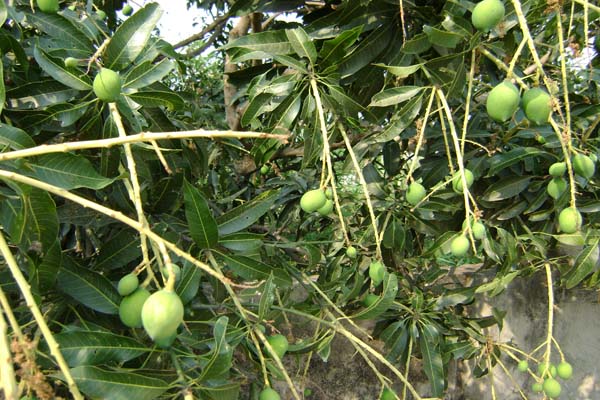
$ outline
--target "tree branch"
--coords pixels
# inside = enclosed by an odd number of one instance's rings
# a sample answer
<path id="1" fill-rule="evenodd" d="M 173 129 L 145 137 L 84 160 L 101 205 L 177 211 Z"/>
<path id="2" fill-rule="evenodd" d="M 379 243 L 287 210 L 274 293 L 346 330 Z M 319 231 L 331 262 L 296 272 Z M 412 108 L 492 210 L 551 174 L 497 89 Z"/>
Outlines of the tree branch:
<path id="1" fill-rule="evenodd" d="M 177 43 L 173 46 L 175 50 L 176 49 L 186 46 L 196 41 L 203 39 L 206 34 L 216 28 L 222 29 L 222 25 L 227 22 L 230 17 L 229 13 L 226 14 L 217 18 L 211 23 L 205 27 L 202 31 L 191 36 Z"/>

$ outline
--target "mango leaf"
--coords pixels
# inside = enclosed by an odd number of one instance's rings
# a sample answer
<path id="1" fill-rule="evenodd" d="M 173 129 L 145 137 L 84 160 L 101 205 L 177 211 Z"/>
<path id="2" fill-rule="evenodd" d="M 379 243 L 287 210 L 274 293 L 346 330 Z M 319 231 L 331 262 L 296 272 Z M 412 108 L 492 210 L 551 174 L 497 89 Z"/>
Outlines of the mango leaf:
<path id="1" fill-rule="evenodd" d="M 423 369 L 429 380 L 432 392 L 431 394 L 436 397 L 442 397 L 443 395 L 445 382 L 443 367 L 443 363 L 440 351 L 439 340 L 439 333 L 433 325 L 424 325 L 421 331 L 419 343 L 423 360 Z"/>
<path id="2" fill-rule="evenodd" d="M 144 91 L 128 94 L 129 99 L 130 98 L 138 104 L 147 107 L 159 107 L 163 106 L 168 108 L 170 110 L 178 109 L 183 107 L 184 103 L 183 99 L 178 95 L 172 92 L 166 91 L 159 91 L 155 90 L 153 91 Z"/>
<path id="3" fill-rule="evenodd" d="M 8 14 L 8 13 L 5 2 L 1 2 L 0 5 L 0 25 L 3 25 L 7 18 Z"/>
<path id="4" fill-rule="evenodd" d="M 340 64 L 339 69 L 342 77 L 347 77 L 354 74 L 364 67 L 368 65 L 381 53 L 389 46 L 389 44 L 393 37 L 392 25 L 388 24 L 383 28 L 374 30 L 363 40 L 360 43 Z"/>
<path id="5" fill-rule="evenodd" d="M 201 274 L 201 270 L 194 265 L 189 263 L 185 263 L 181 276 L 181 278 L 177 281 L 176 285 L 175 290 L 181 299 L 183 304 L 189 303 L 196 295 L 199 289 L 200 285 Z"/>
<path id="6" fill-rule="evenodd" d="M 164 78 L 174 67 L 175 63 L 171 60 L 165 58 L 155 64 L 150 61 L 146 61 L 141 64 L 134 67 L 124 78 L 124 87 L 128 88 L 137 89 L 143 88 Z"/>
<path id="7" fill-rule="evenodd" d="M 238 400 L 239 396 L 240 388 L 240 383 L 227 383 L 222 385 L 216 386 L 204 386 L 201 390 L 202 393 L 207 396 L 212 400 Z"/>
<path id="8" fill-rule="evenodd" d="M 314 44 L 309 37 L 307 33 L 301 27 L 293 29 L 285 29 L 286 36 L 290 43 L 292 47 L 298 56 L 308 58 L 311 64 L 315 64 L 317 57 L 317 52 L 316 48 Z"/>
<path id="9" fill-rule="evenodd" d="M 424 89 L 423 87 L 411 86 L 404 86 L 400 87 L 387 89 L 373 96 L 370 104 L 368 105 L 371 107 L 386 107 L 392 105 L 398 104 L 403 102 L 409 100 Z"/>
<path id="10" fill-rule="evenodd" d="M 273 94 L 269 93 L 261 93 L 251 99 L 242 116 L 240 121 L 242 126 L 246 126 L 250 124 L 254 119 L 261 115 L 267 110 L 267 106 L 273 97 Z"/>
<path id="11" fill-rule="evenodd" d="M 279 190 L 268 190 L 248 202 L 230 210 L 216 219 L 218 226 L 219 234 L 224 235 L 241 231 L 254 223 L 267 212 L 279 197 Z"/>
<path id="12" fill-rule="evenodd" d="M 96 262 L 95 268 L 101 271 L 117 269 L 122 267 L 142 256 L 140 248 L 140 240 L 139 236 L 136 232 L 129 229 L 123 229 L 110 238 L 106 238 L 104 243 L 101 247 Z"/>
<path id="13" fill-rule="evenodd" d="M 347 51 L 358 39 L 362 30 L 362 26 L 358 26 L 352 29 L 344 31 L 334 38 L 329 40 L 324 41 L 321 49 L 319 55 L 321 58 L 320 65 L 326 66 L 337 63 L 339 61 L 345 56 Z"/>
<path id="14" fill-rule="evenodd" d="M 514 164 L 529 158 L 536 158 L 539 156 L 544 156 L 547 158 L 553 157 L 547 152 L 538 148 L 530 147 L 519 147 L 504 153 L 495 155 L 489 160 L 490 166 L 487 176 L 495 176 L 500 171 Z"/>
<path id="15" fill-rule="evenodd" d="M 401 251 L 403 249 L 406 238 L 406 232 L 403 224 L 394 217 L 387 226 L 384 234 L 382 243 L 386 248 L 393 249 L 397 252 Z"/>
<path id="16" fill-rule="evenodd" d="M 270 308 L 274 301 L 275 296 L 274 292 L 275 288 L 273 281 L 273 274 L 271 273 L 269 277 L 266 281 L 262 286 L 260 290 L 262 292 L 259 303 L 259 307 L 258 311 L 259 319 L 263 320 Z"/>
<path id="17" fill-rule="evenodd" d="M 7 91 L 7 102 L 10 107 L 16 109 L 41 109 L 47 106 L 68 101 L 78 95 L 79 91 L 68 87 L 52 79 L 47 79 L 39 81 L 27 83 Z"/>
<path id="18" fill-rule="evenodd" d="M 121 298 L 116 289 L 107 278 L 100 274 L 78 266 L 68 257 L 64 259 L 63 267 L 60 270 L 58 276 L 58 287 L 65 293 L 84 305 L 96 311 L 107 314 L 117 314 Z"/>
<path id="19" fill-rule="evenodd" d="M 221 236 L 219 239 L 219 244 L 223 246 L 232 251 L 246 253 L 250 252 L 254 252 L 258 249 L 263 246 L 263 235 L 259 234 L 244 232 L 240 232 Z"/>
<path id="20" fill-rule="evenodd" d="M 396 362 L 404 358 L 409 338 L 409 331 L 406 326 L 406 320 L 399 320 L 401 321 L 396 321 L 391 324 L 382 332 L 380 337 L 385 343 L 386 350 L 388 351 L 386 357 L 389 361 Z"/>
<path id="21" fill-rule="evenodd" d="M 376 301 L 368 307 L 360 311 L 352 317 L 356 319 L 372 319 L 382 314 L 390 308 L 394 301 L 398 290 L 398 281 L 396 275 L 392 273 L 386 273 L 383 280 L 383 290 Z"/>
<path id="22" fill-rule="evenodd" d="M 284 55 L 294 53 L 294 50 L 284 31 L 268 31 L 250 35 L 246 35 L 232 41 L 224 46 L 223 49 L 241 48 L 255 52 L 259 52 L 270 55 Z"/>
<path id="23" fill-rule="evenodd" d="M 111 39 L 104 52 L 105 67 L 117 70 L 121 70 L 137 58 L 145 47 L 150 36 L 161 16 L 162 12 L 157 3 L 150 3 L 139 10 L 120 25 L 112 36 Z"/>
<path id="24" fill-rule="evenodd" d="M 600 238 L 595 238 L 590 244 L 586 245 L 576 258 L 574 267 L 570 270 L 564 278 L 564 283 L 568 290 L 576 286 L 591 273 L 597 270 L 599 264 L 600 248 L 599 249 L 600 242 Z"/>
<path id="25" fill-rule="evenodd" d="M 147 376 L 147 374 L 131 372 L 127 370 L 121 369 L 110 370 L 93 366 L 81 366 L 71 369 L 71 373 L 79 389 L 91 399 L 130 400 L 134 399 L 139 400 L 153 400 L 161 395 L 170 388 L 169 384 L 161 379 L 154 378 Z M 63 375 L 59 375 L 60 379 L 64 379 Z"/>
<path id="26" fill-rule="evenodd" d="M 53 78 L 67 86 L 77 90 L 91 90 L 92 86 L 90 78 L 82 71 L 76 68 L 66 68 L 62 60 L 50 56 L 37 46 L 34 46 L 34 57 L 37 62 L 44 71 Z"/>
<path id="27" fill-rule="evenodd" d="M 423 26 L 423 30 L 431 43 L 437 45 L 441 47 L 450 48 L 455 48 L 459 42 L 463 40 L 463 36 L 459 34 L 438 29 L 430 26 Z"/>
<path id="28" fill-rule="evenodd" d="M 146 345 L 131 338 L 104 331 L 67 331 L 55 335 L 55 338 L 59 345 L 61 352 L 65 358 L 69 366 L 74 367 L 85 365 L 97 365 L 111 363 L 120 363 L 128 361 L 142 355 L 150 350 Z"/>
<path id="29" fill-rule="evenodd" d="M 233 348 L 226 342 L 226 335 L 228 323 L 228 317 L 222 315 L 215 323 L 213 329 L 214 343 L 209 353 L 199 358 L 199 363 L 202 371 L 198 379 L 198 381 L 222 378 L 230 369 L 232 365 Z"/>
<path id="30" fill-rule="evenodd" d="M 35 143 L 27 133 L 19 128 L 4 124 L 0 123 L 0 145 L 7 146 L 14 150 L 17 150 L 25 148 L 34 147 Z"/>
<path id="31" fill-rule="evenodd" d="M 416 35 L 411 39 L 405 42 L 402 48 L 403 53 L 408 54 L 419 54 L 425 52 L 431 48 L 431 43 L 427 35 L 422 33 Z"/>
<path id="32" fill-rule="evenodd" d="M 202 195 L 199 190 L 194 187 L 185 180 L 184 183 L 184 193 L 185 213 L 191 237 L 201 249 L 212 248 L 218 243 L 219 234 L 217 224 L 212 214 L 207 202 Z"/>
<path id="33" fill-rule="evenodd" d="M 400 78 L 405 78 L 411 75 L 417 71 L 422 68 L 422 64 L 419 64 L 407 66 L 393 66 L 382 64 L 373 64 L 376 66 L 384 68 L 391 73 L 396 76 Z"/>
<path id="34" fill-rule="evenodd" d="M 36 158 L 36 162 L 28 165 L 33 170 L 28 175 L 45 182 L 67 190 L 84 187 L 97 190 L 105 187 L 112 183 L 114 179 L 104 177 L 97 173 L 89 160 L 81 156 L 68 153 L 53 153 L 40 156 Z"/>
<path id="35" fill-rule="evenodd" d="M 34 266 L 34 270 L 30 274 L 30 279 L 34 281 L 36 286 L 43 290 L 47 290 L 53 288 L 55 284 L 58 272 L 60 270 L 62 262 L 62 252 L 60 246 L 60 242 L 57 240 L 47 251 L 42 260 L 38 265 Z"/>
<path id="36" fill-rule="evenodd" d="M 4 81 L 3 63 L 0 63 L 0 113 L 2 112 L 6 98 L 6 91 Z M 3 13 L 2 14 L 2 9 L 0 9 L 0 19 L 2 19 Z M 6 16 L 4 14 L 4 20 Z M 6 11 L 6 9 L 3 10 Z"/>
<path id="37" fill-rule="evenodd" d="M 66 18 L 57 13 L 51 14 L 39 12 L 33 13 L 28 12 L 26 15 L 29 22 L 42 31 L 60 43 L 63 49 L 69 47 L 73 49 L 84 50 L 87 54 L 93 52 L 91 42 L 81 30 L 74 24 Z"/>
<path id="38" fill-rule="evenodd" d="M 410 125 L 411 125 L 421 109 L 423 96 L 423 92 L 421 94 L 409 100 L 407 104 L 395 114 L 387 128 L 381 133 L 374 137 L 377 142 L 386 142 L 392 140 L 399 135 Z"/>
<path id="39" fill-rule="evenodd" d="M 265 280 L 269 278 L 273 274 L 273 282 L 280 287 L 289 287 L 291 284 L 291 279 L 285 271 L 281 269 L 272 267 L 264 263 L 245 256 L 230 255 L 213 250 L 214 253 L 221 257 L 227 266 L 236 274 L 245 279 L 250 280 L 260 279 Z"/>
<path id="40" fill-rule="evenodd" d="M 486 201 L 499 201 L 516 196 L 525 190 L 529 185 L 531 178 L 530 176 L 510 176 L 512 177 L 505 178 L 491 185 L 484 193 L 482 199 Z"/>

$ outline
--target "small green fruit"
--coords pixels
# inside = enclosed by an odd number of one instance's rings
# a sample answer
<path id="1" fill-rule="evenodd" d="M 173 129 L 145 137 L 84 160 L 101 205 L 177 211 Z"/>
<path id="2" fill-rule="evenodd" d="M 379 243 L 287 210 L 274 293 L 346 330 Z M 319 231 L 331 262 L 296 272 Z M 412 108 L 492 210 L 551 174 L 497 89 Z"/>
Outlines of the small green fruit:
<path id="1" fill-rule="evenodd" d="M 276 391 L 271 388 L 264 388 L 259 395 L 259 400 L 280 400 L 280 396 L 279 395 Z"/>
<path id="2" fill-rule="evenodd" d="M 540 144 L 546 144 L 546 140 L 544 136 L 540 135 L 537 135 L 536 137 L 536 141 Z"/>
<path id="3" fill-rule="evenodd" d="M 592 159 L 586 155 L 581 154 L 577 154 L 573 159 L 573 168 L 575 173 L 587 179 L 591 178 L 595 172 L 595 165 Z"/>
<path id="4" fill-rule="evenodd" d="M 103 67 L 95 77 L 93 83 L 93 90 L 96 96 L 101 100 L 105 102 L 113 102 L 117 100 L 121 93 L 121 80 L 120 76 L 117 72 Z"/>
<path id="5" fill-rule="evenodd" d="M 325 193 L 320 189 L 315 189 L 307 192 L 301 197 L 300 204 L 301 208 L 306 212 L 310 213 L 315 211 L 324 206 L 327 200 Z"/>
<path id="6" fill-rule="evenodd" d="M 67 57 L 66 59 L 65 57 L 64 63 L 65 67 L 70 68 L 76 68 L 78 65 L 78 60 L 75 58 L 71 57 Z"/>
<path id="7" fill-rule="evenodd" d="M 451 252 L 454 256 L 458 257 L 462 257 L 468 252 L 470 245 L 469 239 L 463 235 L 459 235 L 452 240 L 451 245 Z"/>
<path id="8" fill-rule="evenodd" d="M 52 14 L 58 12 L 59 8 L 58 0 L 37 0 L 37 3 L 38 7 L 42 12 Z"/>
<path id="9" fill-rule="evenodd" d="M 263 175 L 265 175 L 269 173 L 270 169 L 268 165 L 263 165 L 260 170 L 260 173 Z"/>
<path id="10" fill-rule="evenodd" d="M 462 179 L 461 176 L 460 171 L 457 171 L 454 175 L 452 181 L 453 190 L 457 193 L 463 193 Z M 474 181 L 474 176 L 472 172 L 468 169 L 465 168 L 464 171 L 465 176 L 467 185 L 467 188 L 470 188 Z"/>
<path id="11" fill-rule="evenodd" d="M 540 88 L 533 88 L 525 92 L 522 99 L 523 108 L 528 119 L 538 125 L 540 125 L 548 122 L 549 117 L 552 110 L 552 104 L 550 95 L 547 92 Z"/>
<path id="12" fill-rule="evenodd" d="M 500 0 L 483 0 L 475 6 L 472 12 L 471 20 L 474 27 L 480 31 L 487 32 L 493 28 L 504 18 L 505 12 L 505 8 L 503 4 Z"/>
<path id="13" fill-rule="evenodd" d="M 328 215 L 333 211 L 334 205 L 333 201 L 328 199 L 327 199 L 324 205 L 317 210 L 317 212 L 323 216 L 327 216 Z"/>
<path id="14" fill-rule="evenodd" d="M 426 196 L 426 192 L 425 188 L 421 184 L 417 182 L 412 182 L 409 186 L 406 193 L 406 199 L 408 203 L 414 206 L 423 200 Z"/>
<path id="15" fill-rule="evenodd" d="M 388 388 L 385 388 L 382 393 L 380 397 L 380 400 L 396 400 L 396 395 L 393 391 Z"/>
<path id="16" fill-rule="evenodd" d="M 125 16 L 129 16 L 133 13 L 133 9 L 131 5 L 127 4 L 122 8 L 122 14 Z"/>
<path id="17" fill-rule="evenodd" d="M 527 360 L 520 360 L 517 367 L 518 371 L 523 372 L 527 372 L 529 365 Z"/>
<path id="18" fill-rule="evenodd" d="M 486 107 L 488 115 L 493 119 L 500 122 L 503 122 L 510 119 L 519 106 L 520 98 L 518 89 L 515 85 L 508 81 L 504 81 L 493 88 L 490 92 L 486 101 Z"/>
<path id="19" fill-rule="evenodd" d="M 358 253 L 356 248 L 352 246 L 349 246 L 346 250 L 346 256 L 351 259 L 355 259 L 356 258 Z"/>
<path id="20" fill-rule="evenodd" d="M 372 281 L 374 286 L 377 286 L 383 281 L 386 270 L 385 266 L 379 261 L 375 261 L 370 264 L 369 269 L 369 275 Z"/>
<path id="21" fill-rule="evenodd" d="M 551 176 L 555 177 L 559 177 L 563 176 L 566 171 L 566 163 L 564 162 L 557 162 L 555 163 L 554 163 L 550 166 L 548 171 Z"/>
<path id="22" fill-rule="evenodd" d="M 558 364 L 557 369 L 557 375 L 561 378 L 566 380 L 571 378 L 573 374 L 573 369 L 570 363 L 563 361 Z"/>
<path id="23" fill-rule="evenodd" d="M 538 370 L 537 368 L 538 375 L 543 376 L 546 371 L 546 364 L 547 363 L 543 362 L 538 365 Z M 555 377 L 557 374 L 557 367 L 552 364 L 550 364 L 550 365 L 547 369 L 550 376 Z"/>
<path id="24" fill-rule="evenodd" d="M 576 232 L 580 228 L 582 224 L 582 217 L 580 213 L 574 207 L 569 207 L 562 210 L 559 215 L 559 227 L 561 231 L 567 234 L 571 234 Z"/>
<path id="25" fill-rule="evenodd" d="M 134 292 L 138 288 L 139 284 L 139 280 L 136 274 L 131 273 L 124 276 L 119 280 L 117 288 L 118 292 L 121 296 L 126 296 Z"/>
<path id="26" fill-rule="evenodd" d="M 364 298 L 363 303 L 367 308 L 374 304 L 379 298 L 380 297 L 372 293 L 370 293 Z"/>
<path id="27" fill-rule="evenodd" d="M 98 10 L 97 12 L 96 10 L 96 15 L 99 19 L 103 20 L 106 19 L 107 15 L 104 10 Z"/>
<path id="28" fill-rule="evenodd" d="M 547 378 L 544 382 L 542 387 L 545 394 L 550 398 L 555 398 L 559 396 L 561 392 L 561 386 L 559 382 L 553 378 Z"/>
<path id="29" fill-rule="evenodd" d="M 268 336 L 267 340 L 273 349 L 275 353 L 280 359 L 284 357 L 289 347 L 289 343 L 287 339 L 284 335 L 280 334 L 274 334 L 276 335 Z"/>
<path id="30" fill-rule="evenodd" d="M 543 387 L 541 383 L 536 383 L 532 384 L 532 391 L 536 393 L 542 392 L 543 391 Z"/>
<path id="31" fill-rule="evenodd" d="M 556 200 L 561 197 L 564 192 L 566 191 L 567 187 L 567 183 L 564 178 L 560 177 L 554 177 L 548 184 L 547 188 L 547 192 L 552 198 Z"/>
<path id="32" fill-rule="evenodd" d="M 133 328 L 138 328 L 142 327 L 142 309 L 145 302 L 150 296 L 150 292 L 144 288 L 138 288 L 135 292 L 123 298 L 119 307 L 119 316 L 124 325 Z"/>
<path id="33" fill-rule="evenodd" d="M 158 343 L 163 343 L 176 334 L 178 326 L 183 322 L 184 308 L 181 300 L 178 295 L 174 292 L 163 289 L 152 294 L 146 301 L 142 309 L 142 321 L 144 329 L 153 340 Z"/>
<path id="34" fill-rule="evenodd" d="M 486 229 L 484 224 L 478 221 L 477 221 L 473 223 L 472 222 L 471 228 L 473 235 L 475 239 L 480 240 L 484 238 L 486 233 Z M 465 220 L 462 225 L 462 228 L 464 232 L 467 228 L 467 220 Z"/>
<path id="35" fill-rule="evenodd" d="M 175 275 L 175 281 L 178 282 L 181 276 L 181 268 L 176 264 L 171 262 L 171 266 L 173 271 Z M 164 277 L 168 279 L 169 274 L 168 269 L 166 264 L 162 269 L 161 271 Z"/>
<path id="36" fill-rule="evenodd" d="M 333 192 L 332 188 L 327 188 L 325 192 L 326 198 L 331 200 L 333 197 Z"/>

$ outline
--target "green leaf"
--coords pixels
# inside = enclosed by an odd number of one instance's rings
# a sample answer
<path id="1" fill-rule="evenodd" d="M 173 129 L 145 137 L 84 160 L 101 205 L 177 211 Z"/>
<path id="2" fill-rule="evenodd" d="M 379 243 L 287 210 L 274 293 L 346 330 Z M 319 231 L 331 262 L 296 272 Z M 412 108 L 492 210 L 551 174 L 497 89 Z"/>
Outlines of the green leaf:
<path id="1" fill-rule="evenodd" d="M 59 241 L 57 240 L 50 247 L 44 256 L 41 263 L 35 266 L 33 271 L 30 275 L 30 280 L 32 277 L 36 285 L 36 286 L 43 290 L 48 290 L 54 287 L 58 273 L 61 267 L 62 261 L 62 254 Z"/>
<path id="2" fill-rule="evenodd" d="M 137 259 L 141 258 L 140 241 L 139 235 L 135 231 L 128 229 L 123 229 L 113 235 L 105 237 L 104 242 L 100 249 L 95 268 L 101 271 L 111 270 L 120 268 Z"/>
<path id="3" fill-rule="evenodd" d="M 199 190 L 194 187 L 185 180 L 184 183 L 184 198 L 186 219 L 190 230 L 190 235 L 197 245 L 202 249 L 212 248 L 218 243 L 219 235 L 217 224 L 212 214 L 207 202 L 202 195 Z"/>
<path id="4" fill-rule="evenodd" d="M 128 97 L 137 103 L 145 107 L 159 107 L 164 106 L 171 110 L 183 108 L 184 102 L 182 98 L 175 93 L 168 91 L 156 91 L 144 91 L 128 94 Z"/>
<path id="5" fill-rule="evenodd" d="M 279 287 L 289 287 L 291 284 L 291 280 L 288 274 L 282 269 L 272 267 L 264 263 L 245 256 L 231 255 L 212 250 L 218 255 L 219 255 L 231 270 L 241 277 L 248 280 L 257 280 L 255 279 L 268 280 L 272 273 L 274 282 Z"/>
<path id="6" fill-rule="evenodd" d="M 75 367 L 83 365 L 97 365 L 111 363 L 120 363 L 128 361 L 137 357 L 149 351 L 147 346 L 131 338 L 104 331 L 68 331 L 54 335 L 62 353 L 70 367 Z"/>
<path id="7" fill-rule="evenodd" d="M 52 42 L 57 43 L 63 48 L 75 49 L 91 54 L 93 50 L 92 44 L 83 32 L 69 20 L 58 13 L 50 14 L 39 12 L 33 13 L 27 12 L 27 20 L 36 27 L 57 41 Z"/>
<path id="8" fill-rule="evenodd" d="M 286 36 L 290 43 L 292 47 L 298 56 L 308 58 L 312 66 L 316 63 L 317 55 L 316 47 L 309 37 L 307 33 L 301 27 L 293 29 L 286 29 L 285 32 Z"/>
<path id="9" fill-rule="evenodd" d="M 87 269 L 78 266 L 68 258 L 65 258 L 63 265 L 58 275 L 58 287 L 65 293 L 84 305 L 96 311 L 107 314 L 117 314 L 121 297 L 109 280 L 102 275 Z"/>
<path id="10" fill-rule="evenodd" d="M 5 2 L 0 2 L 0 26 L 3 25 L 7 18 L 8 14 L 8 13 Z"/>
<path id="11" fill-rule="evenodd" d="M 505 153 L 495 155 L 489 160 L 490 168 L 488 172 L 488 176 L 492 176 L 497 175 L 498 172 L 514 164 L 529 158 L 536 158 L 539 156 L 544 156 L 547 158 L 553 157 L 547 152 L 538 148 L 530 147 L 518 147 Z"/>
<path id="12" fill-rule="evenodd" d="M 33 147 L 35 146 L 35 143 L 27 133 L 22 130 L 18 128 L 13 126 L 0 123 L 0 145 L 8 146 L 12 149 L 16 150 Z"/>
<path id="13" fill-rule="evenodd" d="M 459 42 L 463 40 L 463 36 L 459 34 L 442 30 L 429 26 L 423 26 L 423 30 L 427 36 L 430 42 L 441 47 L 450 48 L 455 48 Z"/>
<path id="14" fill-rule="evenodd" d="M 394 301 L 398 290 L 398 280 L 395 274 L 386 272 L 383 281 L 383 290 L 376 301 L 368 307 L 360 311 L 352 317 L 356 319 L 372 319 L 382 314 L 390 308 Z"/>
<path id="15" fill-rule="evenodd" d="M 149 3 L 123 22 L 114 33 L 104 52 L 105 66 L 112 69 L 121 70 L 136 59 L 146 45 L 150 36 L 162 14 L 162 11 L 157 3 Z"/>
<path id="16" fill-rule="evenodd" d="M 383 64 L 373 64 L 377 66 L 384 68 L 391 73 L 396 76 L 400 78 L 405 78 L 411 75 L 417 71 L 421 68 L 423 64 L 419 64 L 407 66 L 391 66 Z"/>
<path id="17" fill-rule="evenodd" d="M 387 248 L 392 249 L 396 252 L 400 252 L 404 248 L 404 244 L 406 239 L 406 232 L 404 228 L 404 224 L 394 217 L 387 226 L 383 237 L 382 244 Z"/>
<path id="18" fill-rule="evenodd" d="M 600 253 L 600 238 L 595 238 L 590 244 L 586 245 L 576 258 L 574 267 L 567 274 L 564 279 L 564 283 L 567 289 L 573 288 L 576 286 L 591 273 L 598 269 L 599 262 L 598 264 Z"/>
<path id="19" fill-rule="evenodd" d="M 200 357 L 199 362 L 202 371 L 198 379 L 198 381 L 222 378 L 230 369 L 232 365 L 233 350 L 226 340 L 226 335 L 228 324 L 228 317 L 224 316 L 220 316 L 214 324 L 213 330 L 214 344 L 209 354 L 204 356 Z"/>
<path id="20" fill-rule="evenodd" d="M 427 35 L 422 33 L 416 35 L 411 39 L 405 42 L 402 48 L 402 52 L 406 54 L 419 54 L 425 52 L 431 48 L 431 43 Z"/>
<path id="21" fill-rule="evenodd" d="M 71 369 L 71 373 L 79 389 L 91 399 L 130 400 L 151 400 L 157 398 L 170 388 L 166 382 L 160 379 L 150 377 L 146 374 L 133 372 L 123 369 L 110 370 L 93 366 L 80 366 L 75 368 Z"/>
<path id="22" fill-rule="evenodd" d="M 227 383 L 222 385 L 214 386 L 203 386 L 200 391 L 207 396 L 212 400 L 239 400 L 240 384 L 238 383 Z"/>
<path id="23" fill-rule="evenodd" d="M 373 96 L 370 104 L 368 105 L 371 107 L 385 107 L 401 103 L 411 99 L 417 94 L 421 92 L 425 88 L 414 86 L 403 86 L 401 87 L 387 89 Z"/>
<path id="24" fill-rule="evenodd" d="M 409 331 L 406 326 L 406 320 L 399 320 L 401 321 L 396 321 L 391 324 L 381 333 L 380 337 L 385 343 L 386 349 L 389 351 L 385 358 L 391 361 L 396 361 L 401 359 L 404 355 L 407 348 L 409 337 Z"/>
<path id="25" fill-rule="evenodd" d="M 403 132 L 407 127 L 411 125 L 421 110 L 422 105 L 423 93 L 409 100 L 407 104 L 395 114 L 387 128 L 379 135 L 375 136 L 375 140 L 378 142 L 386 142 L 392 140 Z"/>
<path id="26" fill-rule="evenodd" d="M 273 97 L 273 94 L 267 93 L 261 93 L 251 99 L 242 116 L 240 121 L 242 126 L 247 126 L 252 123 L 254 119 L 263 114 L 267 109 L 269 103 Z"/>
<path id="27" fill-rule="evenodd" d="M 393 32 L 392 25 L 390 23 L 381 29 L 375 29 L 363 40 L 360 43 L 341 63 L 339 69 L 342 77 L 347 77 L 354 74 L 364 67 L 368 65 L 380 54 L 388 47 L 393 37 Z"/>
<path id="28" fill-rule="evenodd" d="M 114 179 L 104 177 L 97 173 L 89 160 L 81 156 L 68 153 L 52 153 L 37 157 L 36 162 L 28 165 L 33 170 L 29 175 L 40 180 L 67 190 L 84 187 L 97 190 L 105 187 L 112 183 Z"/>
<path id="29" fill-rule="evenodd" d="M 423 358 L 423 369 L 429 380 L 431 386 L 432 392 L 431 394 L 436 397 L 443 397 L 445 381 L 444 377 L 443 364 L 439 346 L 439 333 L 433 325 L 424 325 L 421 331 L 420 340 L 420 347 Z"/>
<path id="30" fill-rule="evenodd" d="M 35 59 L 40 66 L 46 73 L 59 82 L 67 86 L 77 90 L 91 90 L 92 86 L 90 78 L 83 72 L 76 68 L 66 68 L 63 63 L 62 59 L 57 59 L 50 56 L 37 46 L 34 46 L 34 55 Z"/>
<path id="31" fill-rule="evenodd" d="M 220 235 L 225 235 L 243 230 L 255 222 L 267 212 L 279 197 L 279 190 L 268 190 L 251 200 L 225 213 L 217 218 L 218 228 Z"/>
<path id="32" fill-rule="evenodd" d="M 275 296 L 274 292 L 275 288 L 273 274 L 270 275 L 266 282 L 262 285 L 261 289 L 259 289 L 262 294 L 261 295 L 259 303 L 258 314 L 260 320 L 264 319 L 274 301 Z"/>
<path id="33" fill-rule="evenodd" d="M 134 67 L 124 78 L 124 87 L 128 88 L 137 89 L 143 88 L 164 78 L 175 67 L 175 63 L 171 60 L 165 58 L 155 64 L 150 61 L 146 61 L 141 64 Z"/>
<path id="34" fill-rule="evenodd" d="M 177 281 L 176 285 L 175 290 L 181 299 L 182 303 L 185 304 L 189 303 L 196 295 L 198 291 L 200 286 L 200 282 L 202 274 L 200 269 L 194 265 L 186 262 L 183 268 L 181 278 Z"/>
<path id="35" fill-rule="evenodd" d="M 253 253 L 257 250 L 262 247 L 263 243 L 263 235 L 259 234 L 244 232 L 240 232 L 221 236 L 219 239 L 219 244 L 231 250 L 236 252 L 247 253 Z"/>
<path id="36" fill-rule="evenodd" d="M 0 114 L 4 108 L 4 104 L 6 100 L 6 91 L 4 82 L 4 78 L 3 63 L 0 62 Z M 0 18 L 2 18 L 2 11 L 0 8 Z M 5 19 L 5 14 L 4 17 Z"/>
<path id="37" fill-rule="evenodd" d="M 324 41 L 321 49 L 319 55 L 321 58 L 320 64 L 326 66 L 334 64 L 341 60 L 346 55 L 346 51 L 357 41 L 362 31 L 362 26 L 358 26 L 352 29 L 344 31 L 334 38 L 329 40 Z"/>
<path id="38" fill-rule="evenodd" d="M 499 201 L 516 196 L 525 190 L 529 185 L 531 178 L 530 176 L 510 176 L 512 177 L 505 178 L 491 185 L 484 193 L 482 199 L 486 201 Z"/>
<path id="39" fill-rule="evenodd" d="M 63 84 L 52 79 L 42 81 L 30 82 L 14 88 L 7 91 L 7 102 L 10 107 L 16 109 L 41 109 L 47 106 L 68 101 L 78 95 L 79 91 L 73 89 L 65 86 Z"/>
<path id="40" fill-rule="evenodd" d="M 284 31 L 267 31 L 243 36 L 232 41 L 223 47 L 223 49 L 227 49 L 240 48 L 269 55 L 284 55 L 293 53 L 294 50 Z"/>

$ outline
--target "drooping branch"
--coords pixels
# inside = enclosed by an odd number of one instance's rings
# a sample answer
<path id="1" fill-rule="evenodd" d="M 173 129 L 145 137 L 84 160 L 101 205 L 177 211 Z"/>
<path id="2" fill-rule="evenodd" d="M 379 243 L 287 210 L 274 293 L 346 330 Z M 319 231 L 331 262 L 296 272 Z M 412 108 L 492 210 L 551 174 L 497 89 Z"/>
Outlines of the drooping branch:
<path id="1" fill-rule="evenodd" d="M 192 43 L 203 39 L 205 35 L 214 30 L 218 29 L 222 29 L 223 25 L 227 22 L 230 17 L 229 13 L 224 15 L 217 18 L 211 23 L 208 25 L 201 31 L 177 43 L 173 47 L 176 49 L 187 46 Z"/>

